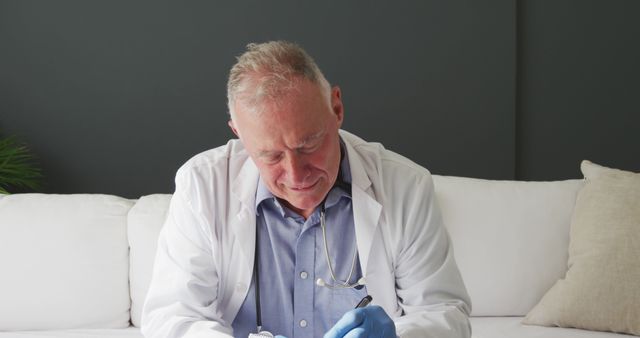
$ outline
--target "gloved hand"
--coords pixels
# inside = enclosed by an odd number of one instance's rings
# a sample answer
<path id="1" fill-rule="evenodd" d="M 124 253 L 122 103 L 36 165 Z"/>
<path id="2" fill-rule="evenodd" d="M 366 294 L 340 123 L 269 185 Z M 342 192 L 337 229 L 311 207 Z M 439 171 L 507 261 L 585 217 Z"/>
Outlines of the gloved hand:
<path id="1" fill-rule="evenodd" d="M 324 338 L 362 338 L 366 337 L 373 338 L 396 338 L 395 324 L 380 306 L 373 305 L 368 307 L 358 308 L 350 311 L 344 314 L 340 320 L 324 335 Z"/>

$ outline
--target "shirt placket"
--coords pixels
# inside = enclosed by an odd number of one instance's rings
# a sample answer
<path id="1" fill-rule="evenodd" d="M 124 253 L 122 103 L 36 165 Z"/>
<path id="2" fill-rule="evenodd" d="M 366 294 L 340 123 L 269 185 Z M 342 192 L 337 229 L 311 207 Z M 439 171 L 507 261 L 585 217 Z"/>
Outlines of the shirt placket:
<path id="1" fill-rule="evenodd" d="M 313 226 L 318 223 L 319 218 L 316 212 L 303 223 L 301 233 L 296 245 L 295 277 L 294 282 L 294 310 L 293 314 L 294 320 L 293 327 L 294 337 L 312 337 L 314 330 L 314 306 L 315 254 L 315 232 Z"/>

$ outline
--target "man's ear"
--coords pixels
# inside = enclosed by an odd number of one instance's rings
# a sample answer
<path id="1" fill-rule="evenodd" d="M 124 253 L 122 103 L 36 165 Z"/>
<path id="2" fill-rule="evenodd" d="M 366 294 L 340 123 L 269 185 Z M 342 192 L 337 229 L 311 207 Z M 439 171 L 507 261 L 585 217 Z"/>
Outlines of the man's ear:
<path id="1" fill-rule="evenodd" d="M 234 134 L 239 138 L 240 138 L 238 131 L 235 126 L 234 122 L 231 118 L 228 122 L 228 125 Z"/>
<path id="2" fill-rule="evenodd" d="M 338 86 L 334 86 L 331 90 L 331 105 L 332 111 L 336 117 L 338 124 L 338 128 L 340 128 L 342 124 L 344 117 L 344 109 L 343 104 L 341 98 L 342 97 L 340 88 Z"/>

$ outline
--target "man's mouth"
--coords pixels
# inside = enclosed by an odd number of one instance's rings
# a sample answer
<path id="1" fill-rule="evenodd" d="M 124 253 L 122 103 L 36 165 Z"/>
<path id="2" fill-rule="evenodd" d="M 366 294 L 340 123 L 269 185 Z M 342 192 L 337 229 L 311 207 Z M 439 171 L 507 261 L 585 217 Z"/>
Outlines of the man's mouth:
<path id="1" fill-rule="evenodd" d="M 314 183 L 310 185 L 294 187 L 290 187 L 291 190 L 298 192 L 302 192 L 311 190 L 318 184 L 319 180 Z"/>

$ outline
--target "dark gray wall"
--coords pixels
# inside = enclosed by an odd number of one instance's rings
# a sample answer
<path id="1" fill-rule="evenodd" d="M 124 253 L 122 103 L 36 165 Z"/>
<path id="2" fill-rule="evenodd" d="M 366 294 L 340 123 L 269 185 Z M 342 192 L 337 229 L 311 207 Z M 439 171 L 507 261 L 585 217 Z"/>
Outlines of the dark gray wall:
<path id="1" fill-rule="evenodd" d="M 640 1 L 629 0 L 599 1 L 522 1 L 519 7 L 518 64 L 518 146 L 517 177 L 536 180 L 546 180 L 579 177 L 578 164 L 585 157 L 595 162 L 640 172 Z"/>
<path id="2" fill-rule="evenodd" d="M 345 128 L 369 140 L 378 141 L 423 165 L 435 173 L 497 179 L 552 179 L 579 176 L 578 161 L 586 157 L 608 164 L 640 169 L 637 153 L 638 85 L 637 44 L 630 43 L 640 26 L 633 18 L 638 3 L 599 1 L 517 2 L 505 0 L 478 1 L 338 2 L 261 1 L 225 2 L 91 2 L 77 1 L 0 1 L 0 133 L 18 135 L 30 145 L 41 160 L 47 179 L 46 192 L 101 192 L 133 197 L 156 192 L 172 192 L 174 171 L 193 154 L 226 142 L 232 135 L 226 128 L 225 84 L 228 70 L 247 42 L 286 38 L 300 43 L 312 54 L 331 82 L 342 87 L 346 108 Z M 582 83 L 569 99 L 555 93 Z M 587 52 L 591 53 L 580 67 L 568 61 Z M 596 74 L 617 82 L 615 86 L 602 86 Z M 603 130 L 596 136 L 591 132 L 608 123 L 616 128 Z M 594 148 L 584 144 L 598 144 L 600 151 L 582 151 Z M 589 118 L 584 119 L 585 108 L 593 109 Z M 605 112 L 593 107 L 598 104 L 610 108 Z M 549 123 L 558 122 L 558 129 L 550 129 Z M 610 21 L 592 22 L 594 16 Z M 615 90 L 625 87 L 627 95 Z M 566 73 L 567 63 L 575 68 Z"/>

